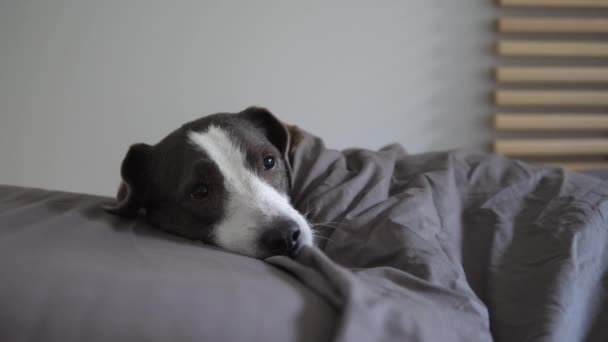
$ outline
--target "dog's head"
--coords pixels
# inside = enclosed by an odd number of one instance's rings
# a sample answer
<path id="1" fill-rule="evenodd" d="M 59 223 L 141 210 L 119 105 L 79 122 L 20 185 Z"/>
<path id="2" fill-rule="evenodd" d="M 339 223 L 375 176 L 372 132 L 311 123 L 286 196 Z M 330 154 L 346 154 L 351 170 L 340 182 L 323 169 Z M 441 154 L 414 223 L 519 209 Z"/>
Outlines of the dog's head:
<path id="1" fill-rule="evenodd" d="M 116 204 L 105 209 L 109 212 L 124 216 L 144 215 L 150 223 L 161 229 L 187 238 L 200 240 L 227 250 L 259 258 L 275 255 L 295 255 L 302 245 L 312 245 L 312 230 L 303 216 L 291 206 L 288 196 L 290 185 L 291 169 L 287 155 L 289 151 L 291 137 L 289 129 L 264 108 L 251 107 L 237 114 L 222 113 L 210 115 L 184 125 L 153 146 L 145 144 L 132 145 L 124 158 L 121 168 L 122 184 L 119 190 Z"/>

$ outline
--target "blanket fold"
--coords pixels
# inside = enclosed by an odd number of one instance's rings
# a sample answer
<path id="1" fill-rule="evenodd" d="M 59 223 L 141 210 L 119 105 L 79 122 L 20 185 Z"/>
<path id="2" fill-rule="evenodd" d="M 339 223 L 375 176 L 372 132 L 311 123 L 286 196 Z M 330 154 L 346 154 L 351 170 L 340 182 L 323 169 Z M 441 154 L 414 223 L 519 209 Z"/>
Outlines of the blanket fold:
<path id="1" fill-rule="evenodd" d="M 493 155 L 460 151 L 409 155 L 396 144 L 377 151 L 354 149 L 339 151 L 328 149 L 319 138 L 305 134 L 291 157 L 294 174 L 293 203 L 314 225 L 322 251 L 307 248 L 296 261 L 274 256 L 267 260 L 291 273 L 324 297 L 341 312 L 335 341 L 608 341 L 607 252 L 608 184 L 602 180 L 572 172 L 539 167 Z"/>

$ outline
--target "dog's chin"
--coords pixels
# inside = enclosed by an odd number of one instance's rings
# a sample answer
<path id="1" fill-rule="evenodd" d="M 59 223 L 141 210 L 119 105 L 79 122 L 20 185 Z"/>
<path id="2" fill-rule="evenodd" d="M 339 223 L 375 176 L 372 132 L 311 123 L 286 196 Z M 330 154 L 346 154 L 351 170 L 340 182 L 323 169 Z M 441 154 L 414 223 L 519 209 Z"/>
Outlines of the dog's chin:
<path id="1" fill-rule="evenodd" d="M 288 253 L 275 253 L 271 251 L 266 250 L 262 248 L 257 248 L 249 250 L 237 249 L 225 248 L 221 246 L 216 246 L 219 248 L 229 252 L 253 258 L 263 260 L 272 257 L 279 256 L 283 256 L 291 258 L 296 258 L 301 252 L 305 248 L 312 247 L 315 245 L 311 237 L 309 240 L 304 240 L 299 247 Z"/>

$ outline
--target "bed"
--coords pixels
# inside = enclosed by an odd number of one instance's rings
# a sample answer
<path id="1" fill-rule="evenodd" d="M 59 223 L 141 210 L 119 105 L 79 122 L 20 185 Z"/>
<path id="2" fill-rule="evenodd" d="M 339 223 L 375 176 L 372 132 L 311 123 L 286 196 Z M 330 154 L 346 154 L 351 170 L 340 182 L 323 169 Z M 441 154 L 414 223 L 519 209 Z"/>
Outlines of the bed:
<path id="1" fill-rule="evenodd" d="M 550 341 L 608 341 L 608 272 L 607 241 L 608 183 L 598 177 L 554 168 L 545 168 L 494 155 L 459 151 L 407 155 L 398 144 L 375 151 L 356 149 L 340 151 L 327 148 L 321 139 L 305 133 L 290 158 L 294 169 L 292 198 L 294 205 L 308 216 L 320 235 L 318 248 L 306 248 L 295 260 L 280 256 L 258 261 L 158 232 L 141 220 L 128 220 L 103 213 L 101 206 L 111 198 L 9 186 L 0 186 L 0 341 L 202 341 Z"/>

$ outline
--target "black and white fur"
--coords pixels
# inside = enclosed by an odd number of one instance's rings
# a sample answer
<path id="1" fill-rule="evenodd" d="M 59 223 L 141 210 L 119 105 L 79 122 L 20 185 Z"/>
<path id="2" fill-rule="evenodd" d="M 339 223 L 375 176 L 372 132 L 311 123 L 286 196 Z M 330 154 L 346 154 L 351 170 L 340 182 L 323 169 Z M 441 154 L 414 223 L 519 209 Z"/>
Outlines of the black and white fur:
<path id="1" fill-rule="evenodd" d="M 221 113 L 210 115 L 183 125 L 155 145 L 137 144 L 131 146 L 121 165 L 122 183 L 116 204 L 105 209 L 109 212 L 124 216 L 144 215 L 149 222 L 160 229 L 191 239 L 200 240 L 227 250 L 258 258 L 281 254 L 294 256 L 303 245 L 313 245 L 313 235 L 307 220 L 290 204 L 288 193 L 290 189 L 291 169 L 287 156 L 291 140 L 290 130 L 264 108 L 251 107 L 239 113 Z"/>

